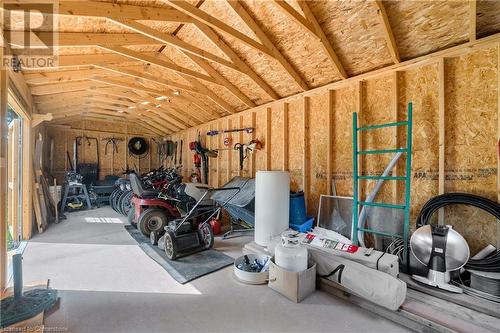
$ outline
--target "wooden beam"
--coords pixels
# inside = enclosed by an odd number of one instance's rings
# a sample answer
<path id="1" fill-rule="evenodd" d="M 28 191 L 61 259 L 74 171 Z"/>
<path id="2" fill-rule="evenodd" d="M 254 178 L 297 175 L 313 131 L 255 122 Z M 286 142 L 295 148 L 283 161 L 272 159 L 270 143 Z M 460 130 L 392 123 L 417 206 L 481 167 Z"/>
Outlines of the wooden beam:
<path id="1" fill-rule="evenodd" d="M 102 70 L 98 69 L 88 69 L 84 70 L 57 71 L 52 72 L 30 73 L 29 72 L 24 74 L 25 80 L 28 85 L 38 85 L 59 83 L 89 80 L 93 76 L 101 74 L 102 76 Z"/>
<path id="2" fill-rule="evenodd" d="M 335 90 L 328 90 L 328 109 L 327 126 L 328 130 L 327 135 L 327 166 L 326 171 L 327 191 L 326 191 L 328 195 L 332 195 L 333 175 L 333 156 L 334 152 L 333 151 L 334 147 L 333 143 L 334 135 L 334 116 Z"/>
<path id="3" fill-rule="evenodd" d="M 282 54 L 272 42 L 256 22 L 241 4 L 239 1 L 232 0 L 228 0 L 228 2 L 234 10 L 251 30 L 256 34 L 257 38 L 259 38 L 263 44 L 269 51 L 270 55 L 276 59 L 293 79 L 301 89 L 305 90 L 309 90 L 307 83 L 303 79 L 298 72 Z"/>
<path id="4" fill-rule="evenodd" d="M 256 49 L 264 53 L 272 56 L 271 52 L 263 45 L 239 31 L 226 24 L 214 17 L 208 14 L 202 10 L 192 5 L 185 1 L 173 0 L 166 0 L 167 3 L 173 7 L 199 21 L 215 29 L 223 32 L 237 39 L 251 47 Z"/>
<path id="5" fill-rule="evenodd" d="M 207 96 L 213 101 L 220 106 L 225 110 L 231 114 L 235 113 L 236 112 L 232 106 L 227 102 L 220 97 L 214 92 L 210 89 L 205 86 L 195 79 L 187 76 L 184 78 L 205 95 Z"/>
<path id="6" fill-rule="evenodd" d="M 217 83 L 221 85 L 227 89 L 236 97 L 248 106 L 250 107 L 254 107 L 257 105 L 253 101 L 244 94 L 234 85 L 227 79 L 218 72 L 204 60 L 200 58 L 190 54 L 186 54 L 189 58 L 215 79 Z M 233 111 L 227 111 L 234 114 L 234 109 Z"/>
<path id="7" fill-rule="evenodd" d="M 191 86 L 180 83 L 167 79 L 162 78 L 157 76 L 150 73 L 146 70 L 141 72 L 141 71 L 131 69 L 126 67 L 118 66 L 110 64 L 97 64 L 96 67 L 118 74 L 126 75 L 131 77 L 136 78 L 143 80 L 152 82 L 156 84 L 160 84 L 171 88 L 203 94 L 201 91 Z"/>
<path id="8" fill-rule="evenodd" d="M 283 148 L 283 159 L 282 170 L 284 171 L 288 171 L 289 169 L 289 103 L 283 103 L 283 140 L 282 144 Z"/>
<path id="9" fill-rule="evenodd" d="M 472 42 L 476 41 L 477 32 L 476 28 L 477 24 L 477 1 L 475 0 L 469 0 L 469 41 Z"/>
<path id="10" fill-rule="evenodd" d="M 203 74 L 174 64 L 161 58 L 138 52 L 119 46 L 115 46 L 99 45 L 99 47 L 123 56 L 140 61 L 151 64 L 174 71 L 174 72 L 187 75 L 196 78 L 210 82 L 217 83 L 212 77 Z M 94 64 L 100 64 L 97 60 Z"/>
<path id="11" fill-rule="evenodd" d="M 445 71 L 445 59 L 441 58 L 438 62 L 438 84 L 439 90 L 438 95 L 439 101 L 438 106 L 439 118 L 439 122 L 438 126 L 439 130 L 438 138 L 439 150 L 439 160 L 438 183 L 438 194 L 445 194 L 445 128 L 446 108 L 445 85 L 445 80 L 446 76 Z M 438 225 L 445 225 L 444 218 L 444 208 L 440 208 L 438 212 Z"/>
<path id="12" fill-rule="evenodd" d="M 303 16 L 299 13 L 290 5 L 284 0 L 274 0 L 274 2 L 273 3 L 277 5 L 282 11 L 296 23 L 307 31 L 312 35 L 315 37 L 318 37 L 316 33 L 315 29 L 309 21 Z"/>
<path id="13" fill-rule="evenodd" d="M 358 81 L 355 87 L 356 95 L 356 110 L 358 117 L 358 126 L 360 127 L 364 124 L 363 119 L 363 87 L 364 81 Z M 363 175 L 363 161 L 362 156 L 358 156 L 358 175 Z M 363 182 L 358 182 L 358 198 L 362 197 Z M 361 136 L 358 135 L 358 151 L 362 151 L 363 149 L 362 143 Z"/>
<path id="14" fill-rule="evenodd" d="M 85 91 L 89 89 L 101 87 L 106 86 L 103 82 L 97 83 L 90 81 L 78 81 L 80 82 L 68 83 L 62 83 L 31 87 L 31 91 L 32 95 L 51 95 L 58 94 L 66 92 L 70 92 Z"/>
<path id="15" fill-rule="evenodd" d="M 241 71 L 254 81 L 268 96 L 274 100 L 279 99 L 279 96 L 270 85 L 266 82 L 245 62 L 240 58 L 232 48 L 228 46 L 214 30 L 210 27 L 202 23 L 196 23 L 196 27 L 214 44 L 239 67 Z"/>
<path id="16" fill-rule="evenodd" d="M 83 16 L 100 17 L 114 16 L 136 20 L 164 21 L 186 23 L 192 23 L 193 19 L 188 15 L 182 13 L 177 10 L 173 9 L 158 7 L 137 6 L 114 3 L 79 1 L 59 1 L 59 15 Z"/>
<path id="17" fill-rule="evenodd" d="M 307 1 L 299 0 L 298 3 L 308 21 L 310 22 L 316 34 L 319 38 L 322 46 L 334 68 L 342 79 L 346 79 L 348 77 L 346 72 L 341 62 L 333 48 L 331 44 L 316 18 L 310 9 Z"/>
<path id="18" fill-rule="evenodd" d="M 155 39 L 152 39 L 138 33 L 100 33 L 78 32 L 58 32 L 55 40 L 52 40 L 53 32 L 30 32 L 28 33 L 32 33 L 41 40 L 46 41 L 53 41 L 53 45 L 45 45 L 51 47 L 63 47 L 67 48 L 72 47 L 90 47 L 99 45 L 132 46 L 155 45 L 160 46 L 165 44 Z M 20 47 L 24 47 L 24 39 L 25 31 L 10 31 L 6 36 L 9 44 Z"/>
<path id="19" fill-rule="evenodd" d="M 197 56 L 206 60 L 214 62 L 234 70 L 241 71 L 233 62 L 197 47 L 190 44 L 174 36 L 158 31 L 138 22 L 132 20 L 119 18 L 113 16 L 108 18 L 114 22 L 143 35 L 160 42 L 174 47 L 183 51 Z"/>
<path id="20" fill-rule="evenodd" d="M 400 63 L 401 61 L 398 49 L 388 18 L 385 8 L 381 0 L 375 0 L 374 2 L 377 8 L 377 12 L 379 17 L 379 21 L 382 27 L 388 50 L 395 64 Z"/>
<path id="21" fill-rule="evenodd" d="M 32 120 L 31 127 L 34 128 L 39 125 L 43 122 L 47 121 L 51 121 L 53 119 L 53 115 L 50 113 L 46 113 L 48 114 L 33 114 L 32 116 Z"/>

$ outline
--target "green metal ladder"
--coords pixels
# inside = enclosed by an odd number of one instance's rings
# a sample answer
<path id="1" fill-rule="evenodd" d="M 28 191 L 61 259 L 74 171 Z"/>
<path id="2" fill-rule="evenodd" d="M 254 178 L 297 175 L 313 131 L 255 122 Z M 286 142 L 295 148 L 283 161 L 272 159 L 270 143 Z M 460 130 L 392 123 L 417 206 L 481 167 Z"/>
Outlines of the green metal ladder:
<path id="1" fill-rule="evenodd" d="M 359 245 L 358 235 L 358 231 L 383 236 L 402 239 L 404 245 L 403 254 L 403 264 L 406 270 L 408 259 L 408 246 L 410 210 L 410 196 L 411 190 L 410 186 L 411 174 L 412 134 L 412 103 L 408 103 L 408 112 L 407 121 L 403 121 L 362 127 L 358 127 L 358 117 L 357 112 L 353 113 L 353 182 L 354 186 L 353 193 L 353 244 Z M 360 228 L 358 224 L 360 206 L 384 207 L 387 208 L 400 209 L 404 210 L 403 235 L 389 233 L 367 228 Z M 358 185 L 360 180 L 380 180 L 405 181 L 405 201 L 404 205 L 387 203 L 367 202 L 359 200 Z M 378 176 L 358 175 L 358 156 L 363 155 L 388 154 L 402 152 L 406 154 L 406 169 L 405 176 Z M 399 126 L 407 126 L 407 139 L 406 148 L 358 151 L 358 132 L 390 127 L 396 127 Z"/>

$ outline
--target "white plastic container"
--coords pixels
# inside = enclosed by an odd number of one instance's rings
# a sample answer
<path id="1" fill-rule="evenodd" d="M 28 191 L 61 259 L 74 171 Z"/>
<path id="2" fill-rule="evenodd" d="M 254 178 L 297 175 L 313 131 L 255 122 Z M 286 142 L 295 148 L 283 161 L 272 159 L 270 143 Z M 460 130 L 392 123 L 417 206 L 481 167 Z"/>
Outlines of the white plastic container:
<path id="1" fill-rule="evenodd" d="M 267 284 L 269 276 L 269 269 L 259 272 L 250 272 L 244 271 L 238 268 L 238 265 L 242 263 L 245 259 L 243 258 L 246 256 L 242 256 L 236 259 L 233 266 L 234 276 L 237 280 L 243 283 L 250 284 Z M 261 262 L 267 261 L 271 259 L 271 257 L 266 255 L 262 255 L 248 254 L 247 257 L 252 262 L 257 259 Z"/>
<path id="2" fill-rule="evenodd" d="M 272 237 L 278 235 L 287 229 L 289 224 L 289 209 L 290 177 L 288 172 L 276 171 L 258 171 L 256 175 L 255 194 L 255 241 L 258 245 L 267 246 Z"/>
<path id="3" fill-rule="evenodd" d="M 299 236 L 298 232 L 292 231 L 287 231 L 282 234 L 281 240 L 282 239 L 281 243 L 277 244 L 275 250 L 275 263 L 281 268 L 288 271 L 295 272 L 302 272 L 308 268 L 308 253 L 306 247 L 300 245 Z"/>

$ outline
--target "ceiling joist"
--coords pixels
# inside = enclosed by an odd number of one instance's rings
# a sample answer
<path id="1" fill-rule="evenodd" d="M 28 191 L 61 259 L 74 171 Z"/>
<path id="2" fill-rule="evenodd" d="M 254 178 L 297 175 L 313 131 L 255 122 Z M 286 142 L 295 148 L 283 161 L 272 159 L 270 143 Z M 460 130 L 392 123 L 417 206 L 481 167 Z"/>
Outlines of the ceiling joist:
<path id="1" fill-rule="evenodd" d="M 377 8 L 380 23 L 382 27 L 387 46 L 390 54 L 395 64 L 400 63 L 401 61 L 398 49 L 388 18 L 385 8 L 381 0 L 375 0 L 374 2 Z"/>

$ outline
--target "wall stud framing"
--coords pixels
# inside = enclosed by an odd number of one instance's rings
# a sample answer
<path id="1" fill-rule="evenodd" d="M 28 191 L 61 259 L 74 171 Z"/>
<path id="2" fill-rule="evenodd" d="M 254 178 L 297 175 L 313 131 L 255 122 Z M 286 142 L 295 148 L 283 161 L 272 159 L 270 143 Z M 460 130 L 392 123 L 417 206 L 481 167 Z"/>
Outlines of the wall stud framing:
<path id="1" fill-rule="evenodd" d="M 309 142 L 310 142 L 309 135 L 309 127 L 310 127 L 309 123 L 310 101 L 310 97 L 307 96 L 303 98 L 303 123 L 304 127 L 303 150 L 303 165 L 302 169 L 303 177 L 303 187 L 306 206 L 306 211 L 308 206 L 308 200 L 310 185 L 310 151 Z"/>
<path id="2" fill-rule="evenodd" d="M 446 108 L 445 97 L 445 58 L 440 58 L 438 62 L 438 74 L 439 96 L 439 118 L 439 122 L 438 126 L 439 130 L 439 159 L 438 182 L 438 194 L 445 194 L 445 112 Z M 444 208 L 440 208 L 438 212 L 438 225 L 445 225 L 444 218 Z"/>
<path id="3" fill-rule="evenodd" d="M 283 159 L 282 170 L 284 171 L 288 171 L 289 167 L 289 104 L 284 102 L 283 107 Z"/>
<path id="4" fill-rule="evenodd" d="M 396 71 L 392 73 L 392 96 L 391 102 L 392 104 L 393 118 L 395 122 L 399 121 L 398 105 L 399 103 L 399 96 L 398 83 L 399 73 L 400 72 Z M 392 181 L 392 196 L 395 203 L 399 200 L 399 185 L 398 181 Z M 398 126 L 394 126 L 393 131 L 394 148 L 399 148 Z M 392 173 L 393 176 L 398 176 L 398 166 L 396 165 L 393 170 Z"/>
<path id="5" fill-rule="evenodd" d="M 327 182 L 327 194 L 330 195 L 332 194 L 332 190 L 333 182 L 332 178 L 333 172 L 333 153 L 334 121 L 334 106 L 335 90 L 328 90 L 328 117 L 327 124 L 328 128 L 327 141 L 327 176 L 326 174 Z"/>
<path id="6" fill-rule="evenodd" d="M 271 115 L 272 109 L 270 108 L 266 108 L 266 115 L 265 113 L 266 121 L 265 143 L 265 150 L 266 154 L 265 167 L 267 171 L 270 171 L 272 167 L 271 165 L 272 157 L 272 151 L 271 147 L 272 143 L 271 141 L 272 119 L 272 113 Z"/>

